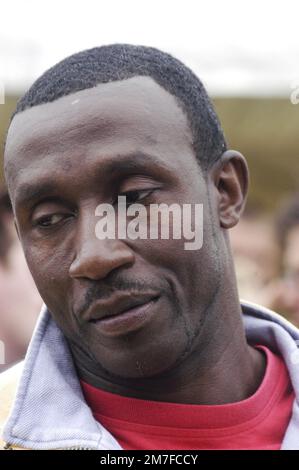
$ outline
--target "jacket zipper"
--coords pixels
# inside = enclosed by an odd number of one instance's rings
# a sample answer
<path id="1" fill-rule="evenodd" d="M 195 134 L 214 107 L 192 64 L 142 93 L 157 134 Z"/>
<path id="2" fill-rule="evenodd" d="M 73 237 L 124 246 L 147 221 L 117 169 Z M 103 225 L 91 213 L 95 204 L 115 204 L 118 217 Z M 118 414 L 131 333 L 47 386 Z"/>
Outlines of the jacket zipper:
<path id="1" fill-rule="evenodd" d="M 71 447 L 67 448 L 53 449 L 54 450 L 94 450 L 96 449 L 85 447 Z M 7 442 L 3 448 L 3 450 L 16 450 L 12 444 L 8 444 Z M 29 450 L 31 449 L 26 449 L 21 447 L 17 447 L 17 449 L 22 450 Z"/>

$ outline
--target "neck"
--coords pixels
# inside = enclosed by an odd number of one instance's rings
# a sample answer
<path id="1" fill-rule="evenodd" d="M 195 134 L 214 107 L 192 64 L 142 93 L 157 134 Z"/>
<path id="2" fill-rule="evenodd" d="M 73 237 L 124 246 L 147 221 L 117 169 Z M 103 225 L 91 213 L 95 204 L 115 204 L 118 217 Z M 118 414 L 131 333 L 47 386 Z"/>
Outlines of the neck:
<path id="1" fill-rule="evenodd" d="M 234 304 L 234 313 L 230 302 L 230 308 L 226 308 L 222 298 L 222 302 L 218 302 L 209 313 L 204 327 L 192 352 L 179 364 L 159 376 L 135 379 L 112 376 L 92 360 L 84 351 L 74 344 L 70 343 L 75 365 L 80 379 L 97 388 L 124 396 L 148 400 L 190 404 L 217 405 L 241 401 L 252 395 L 258 388 L 263 378 L 265 370 L 265 357 L 263 353 L 247 344 L 241 316 L 241 310 L 238 300 Z"/>

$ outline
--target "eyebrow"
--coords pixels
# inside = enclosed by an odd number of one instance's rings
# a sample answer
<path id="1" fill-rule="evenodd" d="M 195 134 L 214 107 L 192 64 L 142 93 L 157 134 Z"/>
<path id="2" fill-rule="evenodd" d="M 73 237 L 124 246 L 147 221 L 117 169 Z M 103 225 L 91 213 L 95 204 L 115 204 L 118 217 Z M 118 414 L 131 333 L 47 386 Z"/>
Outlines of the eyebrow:
<path id="1" fill-rule="evenodd" d="M 106 177 L 114 177 L 119 174 L 123 176 L 131 174 L 135 172 L 147 170 L 161 177 L 161 172 L 173 176 L 173 172 L 171 170 L 171 166 L 167 165 L 158 157 L 141 152 L 133 153 L 123 156 L 119 155 L 120 159 L 111 161 L 102 162 L 96 172 L 95 176 L 105 173 Z M 29 206 L 40 200 L 48 198 L 51 199 L 53 198 L 62 200 L 62 196 L 58 197 L 59 185 L 56 180 L 54 181 L 49 180 L 45 181 L 29 182 L 22 183 L 16 191 L 15 203 L 16 207 L 22 205 Z"/>
<path id="2" fill-rule="evenodd" d="M 135 170 L 141 171 L 144 169 L 159 173 L 161 171 L 166 173 L 171 174 L 171 166 L 164 163 L 161 159 L 156 156 L 142 152 L 138 152 L 136 153 L 131 153 L 127 155 L 123 156 L 119 155 L 120 159 L 117 161 L 114 160 L 103 163 L 103 169 L 109 176 L 113 176 L 119 172 L 124 173 L 129 173 Z"/>

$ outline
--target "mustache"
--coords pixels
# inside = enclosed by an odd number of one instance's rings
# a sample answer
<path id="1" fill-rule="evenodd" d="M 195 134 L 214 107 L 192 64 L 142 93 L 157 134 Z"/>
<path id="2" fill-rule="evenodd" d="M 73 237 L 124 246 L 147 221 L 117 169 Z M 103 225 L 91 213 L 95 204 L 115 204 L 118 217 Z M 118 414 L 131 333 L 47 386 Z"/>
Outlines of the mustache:
<path id="1" fill-rule="evenodd" d="M 83 302 L 76 311 L 76 317 L 81 318 L 81 316 L 86 310 L 90 308 L 92 304 L 98 300 L 103 300 L 108 298 L 115 292 L 121 292 L 139 294 L 150 292 L 159 292 L 160 294 L 164 294 L 168 296 L 173 296 L 169 285 L 162 284 L 158 285 L 151 282 L 151 281 L 139 279 L 126 279 L 119 277 L 113 277 L 108 284 L 108 280 L 95 282 L 88 289 L 85 293 Z"/>

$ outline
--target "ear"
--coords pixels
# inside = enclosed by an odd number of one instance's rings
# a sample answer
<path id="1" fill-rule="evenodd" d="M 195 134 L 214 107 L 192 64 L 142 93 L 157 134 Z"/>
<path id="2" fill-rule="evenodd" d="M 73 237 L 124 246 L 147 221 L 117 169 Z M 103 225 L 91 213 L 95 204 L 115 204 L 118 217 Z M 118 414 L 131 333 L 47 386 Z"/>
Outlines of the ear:
<path id="1" fill-rule="evenodd" d="M 249 175 L 248 167 L 245 159 L 242 154 L 233 150 L 227 150 L 221 157 L 220 161 L 216 163 L 211 171 L 211 175 L 217 192 L 218 200 L 219 218 L 221 227 L 227 229 L 231 228 L 237 224 L 244 208 L 248 189 Z"/>

